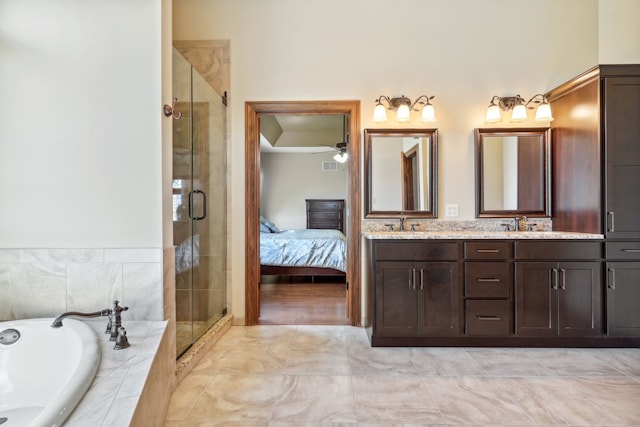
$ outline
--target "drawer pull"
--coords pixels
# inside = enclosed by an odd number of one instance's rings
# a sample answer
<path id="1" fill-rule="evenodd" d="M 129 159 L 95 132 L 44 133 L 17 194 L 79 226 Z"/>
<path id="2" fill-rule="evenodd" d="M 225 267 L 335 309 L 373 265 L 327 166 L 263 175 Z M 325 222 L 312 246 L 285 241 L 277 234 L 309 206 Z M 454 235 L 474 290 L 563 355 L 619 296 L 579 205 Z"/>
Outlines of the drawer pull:
<path id="1" fill-rule="evenodd" d="M 635 253 L 640 253 L 640 249 L 621 249 L 622 252 Z"/>
<path id="2" fill-rule="evenodd" d="M 477 281 L 480 282 L 500 282 L 500 279 L 498 278 L 478 278 Z"/>
<path id="3" fill-rule="evenodd" d="M 501 251 L 498 249 L 477 249 L 477 252 L 480 253 L 498 253 Z"/>
<path id="4" fill-rule="evenodd" d="M 497 316 L 486 316 L 478 315 L 475 317 L 479 320 L 484 321 L 500 321 L 501 319 L 501 317 Z"/>

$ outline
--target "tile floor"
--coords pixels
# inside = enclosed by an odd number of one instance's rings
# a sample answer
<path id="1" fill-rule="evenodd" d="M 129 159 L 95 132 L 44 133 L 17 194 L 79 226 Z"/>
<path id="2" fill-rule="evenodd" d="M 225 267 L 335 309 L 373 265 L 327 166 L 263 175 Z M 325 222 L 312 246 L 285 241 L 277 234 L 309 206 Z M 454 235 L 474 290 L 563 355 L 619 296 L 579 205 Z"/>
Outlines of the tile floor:
<path id="1" fill-rule="evenodd" d="M 374 348 L 370 348 L 364 329 L 347 326 L 266 326 L 232 327 L 179 385 L 171 399 L 165 427 L 244 426 L 286 427 L 297 426 L 433 426 L 444 425 L 467 426 L 640 426 L 640 349 Z"/>

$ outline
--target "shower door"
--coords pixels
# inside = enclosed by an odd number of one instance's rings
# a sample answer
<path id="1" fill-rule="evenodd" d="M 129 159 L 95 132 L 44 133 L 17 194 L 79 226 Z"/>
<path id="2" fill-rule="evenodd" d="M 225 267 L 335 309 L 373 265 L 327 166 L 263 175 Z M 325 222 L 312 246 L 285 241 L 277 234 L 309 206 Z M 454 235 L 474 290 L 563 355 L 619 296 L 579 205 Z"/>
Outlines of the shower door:
<path id="1" fill-rule="evenodd" d="M 173 91 L 176 98 L 173 126 L 173 237 L 176 250 L 176 313 L 177 357 L 181 355 L 218 320 L 226 313 L 226 112 L 220 96 L 181 54 L 174 48 L 173 63 Z"/>

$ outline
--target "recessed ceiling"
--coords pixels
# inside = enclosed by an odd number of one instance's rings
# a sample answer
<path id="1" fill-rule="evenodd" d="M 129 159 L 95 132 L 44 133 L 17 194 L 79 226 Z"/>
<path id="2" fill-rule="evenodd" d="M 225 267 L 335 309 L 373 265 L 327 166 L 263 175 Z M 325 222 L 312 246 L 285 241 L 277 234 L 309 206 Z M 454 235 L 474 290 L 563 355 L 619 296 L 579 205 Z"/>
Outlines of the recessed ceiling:
<path id="1" fill-rule="evenodd" d="M 281 132 L 261 132 L 261 152 L 271 152 L 292 153 L 333 151 L 336 144 L 343 141 L 343 115 L 275 115 L 271 116 L 261 116 L 261 121 L 267 120 L 278 123 L 271 126 L 280 126 Z M 264 134 L 270 134 L 269 138 Z"/>

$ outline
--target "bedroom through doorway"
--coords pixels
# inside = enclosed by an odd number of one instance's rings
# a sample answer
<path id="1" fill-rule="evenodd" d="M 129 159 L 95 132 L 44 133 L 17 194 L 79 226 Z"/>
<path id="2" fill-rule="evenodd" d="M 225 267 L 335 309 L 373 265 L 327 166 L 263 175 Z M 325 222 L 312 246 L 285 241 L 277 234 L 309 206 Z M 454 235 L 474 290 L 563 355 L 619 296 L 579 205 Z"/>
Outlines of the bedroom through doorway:
<path id="1" fill-rule="evenodd" d="M 246 178 L 247 183 L 246 250 L 246 324 L 282 324 L 357 325 L 360 319 L 359 245 L 359 188 L 355 184 L 359 179 L 359 145 L 359 101 L 293 102 L 246 103 Z M 272 243 L 279 253 L 290 247 L 298 252 L 285 255 L 285 262 L 273 259 L 268 250 Z M 320 248 L 338 248 L 342 244 L 343 262 L 336 259 L 340 249 L 325 253 L 315 252 Z M 349 158 L 347 162 L 337 162 L 338 154 Z M 348 143 L 355 131 L 356 144 Z M 312 246 L 305 246 L 308 240 L 312 240 Z M 321 212 L 314 211 L 320 206 Z"/>
<path id="2" fill-rule="evenodd" d="M 260 317 L 259 324 L 347 324 L 346 245 L 345 208 L 348 178 L 346 149 L 349 138 L 347 130 L 348 114 L 304 115 L 277 114 L 260 116 Z"/>

